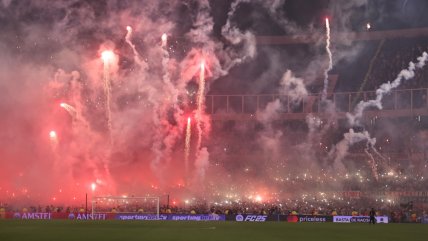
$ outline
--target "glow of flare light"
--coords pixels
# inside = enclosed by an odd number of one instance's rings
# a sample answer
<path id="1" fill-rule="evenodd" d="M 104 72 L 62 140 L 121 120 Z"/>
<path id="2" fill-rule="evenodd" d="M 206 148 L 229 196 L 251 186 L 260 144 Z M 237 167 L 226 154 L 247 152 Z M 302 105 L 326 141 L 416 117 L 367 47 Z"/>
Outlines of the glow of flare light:
<path id="1" fill-rule="evenodd" d="M 57 133 L 53 130 L 52 129 L 49 133 L 50 140 L 52 149 L 55 150 L 58 144 L 58 138 Z"/>
<path id="2" fill-rule="evenodd" d="M 167 47 L 167 40 L 168 38 L 166 33 L 163 33 L 161 37 L 162 42 L 161 47 L 163 54 L 162 60 L 163 74 L 163 80 L 168 90 L 175 89 L 175 87 L 171 84 L 170 77 L 168 70 L 169 62 L 170 58 L 169 53 Z"/>
<path id="3" fill-rule="evenodd" d="M 104 50 L 101 55 L 104 65 L 103 78 L 104 86 L 104 90 L 106 98 L 106 110 L 107 122 L 110 138 L 110 143 L 112 140 L 111 135 L 112 131 L 111 102 L 111 90 L 110 69 L 110 65 L 114 58 L 114 54 L 113 52 L 109 50 Z"/>
<path id="4" fill-rule="evenodd" d="M 55 131 L 51 130 L 53 131 L 50 131 L 49 135 L 52 141 L 52 139 L 57 139 L 57 135 Z"/>
<path id="5" fill-rule="evenodd" d="M 196 117 L 198 134 L 197 149 L 199 150 L 201 146 L 202 140 L 202 125 L 201 127 L 202 116 L 204 104 L 205 83 L 205 63 L 202 61 L 200 65 L 199 86 L 198 94 L 197 99 L 197 110 Z"/>
<path id="6" fill-rule="evenodd" d="M 102 52 L 101 56 L 104 63 L 104 64 L 109 63 L 113 60 L 114 56 L 114 53 L 113 52 L 109 50 L 106 50 Z"/>
<path id="7" fill-rule="evenodd" d="M 91 190 L 94 191 L 95 191 L 96 187 L 96 183 L 92 183 L 91 186 Z"/>
<path id="8" fill-rule="evenodd" d="M 185 167 L 186 177 L 188 173 L 189 159 L 190 154 L 191 130 L 191 119 L 192 118 L 188 117 L 187 122 L 186 132 L 185 143 Z"/>
<path id="9" fill-rule="evenodd" d="M 166 48 L 167 42 L 167 38 L 168 38 L 166 33 L 164 33 L 164 35 L 163 33 L 161 37 L 162 43 L 162 47 L 165 48 Z"/>
<path id="10" fill-rule="evenodd" d="M 329 61 L 327 69 L 325 69 L 324 74 L 324 86 L 322 96 L 322 100 L 325 100 L 327 97 L 328 79 L 328 73 L 332 68 L 333 67 L 332 60 L 332 53 L 330 47 L 330 28 L 329 19 L 327 18 L 325 19 L 326 31 L 326 46 L 325 48 L 328 55 L 328 59 Z"/>

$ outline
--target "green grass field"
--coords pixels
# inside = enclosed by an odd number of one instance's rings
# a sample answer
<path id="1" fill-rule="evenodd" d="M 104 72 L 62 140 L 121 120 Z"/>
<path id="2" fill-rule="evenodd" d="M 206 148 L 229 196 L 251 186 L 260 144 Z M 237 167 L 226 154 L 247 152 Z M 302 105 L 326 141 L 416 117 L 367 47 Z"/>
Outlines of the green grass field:
<path id="1" fill-rule="evenodd" d="M 240 222 L 185 222 L 163 221 L 82 221 L 60 220 L 51 221 L 31 220 L 0 220 L 0 241 L 25 240 L 71 240 L 76 241 L 80 240 L 103 241 L 113 240 L 166 241 L 242 241 L 256 240 L 261 241 L 282 241 L 286 240 L 301 241 L 309 240 L 314 241 L 332 240 L 345 241 L 398 241 L 402 240 L 419 241 L 428 241 L 428 225 L 418 224 L 378 224 L 374 226 L 359 223 L 353 224 L 323 223 L 286 223 L 270 222 L 262 223 Z"/>

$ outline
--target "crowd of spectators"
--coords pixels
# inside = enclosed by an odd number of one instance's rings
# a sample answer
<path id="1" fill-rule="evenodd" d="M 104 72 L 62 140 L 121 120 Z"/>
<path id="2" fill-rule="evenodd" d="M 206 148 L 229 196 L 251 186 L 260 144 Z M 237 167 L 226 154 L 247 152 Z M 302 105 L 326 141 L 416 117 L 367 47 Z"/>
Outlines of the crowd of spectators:
<path id="1" fill-rule="evenodd" d="M 428 206 L 426 200 L 417 205 L 410 201 L 406 202 L 363 197 L 355 198 L 321 199 L 315 198 L 283 200 L 285 202 L 236 202 L 232 201 L 226 202 L 210 202 L 194 200 L 190 203 L 179 205 L 163 205 L 160 209 L 160 213 L 197 214 L 213 213 L 230 215 L 235 214 L 257 214 L 270 215 L 274 214 L 293 215 L 301 214 L 318 215 L 368 215 L 371 208 L 375 208 L 378 215 L 388 215 L 394 222 L 415 221 L 426 214 L 425 210 Z M 363 85 L 365 91 L 374 91 L 383 83 L 394 80 L 400 71 L 407 68 L 410 61 L 415 62 L 417 57 L 421 55 L 423 51 L 428 51 L 428 38 L 412 38 L 410 39 L 397 39 L 385 41 L 378 55 L 374 59 L 373 66 Z M 415 190 L 424 190 L 428 185 L 428 177 L 424 180 L 422 176 L 407 176 L 398 171 L 389 177 L 383 178 L 381 182 L 365 182 L 352 179 L 344 182 L 343 186 L 356 191 L 369 189 L 381 191 L 405 191 L 410 187 Z M 71 207 L 57 205 L 20 207 L 0 202 L 0 212 L 40 212 L 87 213 L 88 209 L 84 205 Z M 399 89 L 409 89 L 428 88 L 428 68 L 424 68 L 415 72 L 414 78 L 401 84 Z M 136 205 L 118 205 L 110 207 L 104 207 L 96 212 L 126 212 L 141 213 L 154 212 L 155 209 Z M 299 183 L 303 186 L 312 186 L 323 185 L 317 180 L 308 179 L 292 185 L 299 187 Z M 242 148 L 225 149 L 225 152 L 239 152 Z M 393 146 L 390 151 L 386 148 L 392 144 L 384 144 L 386 152 L 399 149 Z"/>
<path id="2" fill-rule="evenodd" d="M 376 215 L 389 216 L 393 222 L 415 222 L 419 219 L 427 214 L 425 210 L 426 206 L 418 204 L 414 205 L 412 201 L 405 203 L 390 202 L 392 200 L 379 200 L 371 198 L 359 197 L 361 198 L 349 198 L 345 199 L 341 198 L 327 201 L 323 199 L 316 198 L 288 200 L 281 203 L 277 202 L 238 202 L 218 203 L 216 202 L 210 203 L 200 200 L 193 200 L 192 203 L 180 205 L 162 205 L 160 208 L 160 213 L 165 214 L 212 214 L 212 213 L 229 215 L 244 214 L 273 215 L 324 215 L 333 216 L 337 215 L 354 216 L 367 216 L 371 208 L 375 208 Z M 0 207 L 0 212 L 43 212 L 50 213 L 54 212 L 63 213 L 91 213 L 91 209 L 86 209 L 83 205 L 79 207 L 69 207 L 49 205 L 47 206 L 34 206 L 19 208 L 3 203 Z M 119 205 L 111 207 L 106 207 L 95 211 L 99 213 L 156 213 L 156 208 L 144 209 L 144 207 L 137 205 Z"/>

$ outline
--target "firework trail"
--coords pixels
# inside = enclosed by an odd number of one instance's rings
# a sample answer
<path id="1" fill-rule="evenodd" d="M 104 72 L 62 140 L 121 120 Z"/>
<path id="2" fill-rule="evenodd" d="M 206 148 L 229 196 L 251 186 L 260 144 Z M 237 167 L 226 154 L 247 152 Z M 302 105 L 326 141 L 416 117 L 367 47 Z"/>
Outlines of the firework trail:
<path id="1" fill-rule="evenodd" d="M 383 83 L 376 91 L 376 98 L 368 101 L 360 101 L 358 105 L 355 108 L 353 114 L 349 113 L 346 114 L 348 121 L 351 126 L 359 125 L 359 122 L 362 117 L 363 113 L 366 108 L 373 107 L 377 107 L 378 109 L 382 109 L 382 101 L 383 97 L 387 94 L 393 89 L 397 88 L 401 83 L 402 80 L 407 80 L 413 78 L 415 74 L 415 70 L 418 68 L 423 68 L 428 58 L 428 55 L 425 51 L 421 56 L 417 58 L 418 62 L 416 64 L 410 61 L 408 68 L 401 70 L 395 79 L 391 82 Z M 370 149 L 374 151 L 375 154 L 381 157 L 384 162 L 385 158 L 374 148 L 375 139 L 370 137 L 366 131 L 363 134 L 364 139 L 366 139 L 370 145 Z M 371 166 L 374 175 L 377 180 L 377 169 L 373 157 L 370 153 L 369 155 L 373 162 Z M 335 162 L 342 159 L 344 156 L 343 154 L 347 152 L 347 148 L 343 153 L 337 156 Z M 358 133 L 351 132 L 352 128 L 348 134 L 353 135 Z M 352 145 L 351 141 L 348 145 Z M 345 136 L 346 139 L 346 133 Z"/>
<path id="2" fill-rule="evenodd" d="M 161 45 L 163 54 L 162 61 L 163 73 L 164 71 L 163 79 L 165 83 L 169 83 L 169 74 L 168 70 L 169 54 L 167 48 L 167 35 L 164 33 L 161 37 L 162 44 Z"/>
<path id="3" fill-rule="evenodd" d="M 89 125 L 89 124 L 86 119 L 82 116 L 81 111 L 82 110 L 77 109 L 74 107 L 68 104 L 63 102 L 64 103 L 60 103 L 60 107 L 64 109 L 69 113 L 72 118 L 73 124 L 73 130 L 77 132 L 81 131 L 80 130 L 80 128 L 83 128 L 87 130 L 90 128 Z M 78 109 L 80 105 L 78 103 L 77 107 Z"/>
<path id="4" fill-rule="evenodd" d="M 110 69 L 110 64 L 114 57 L 114 53 L 111 51 L 106 50 L 102 52 L 102 58 L 104 65 L 103 77 L 104 83 L 104 90 L 106 98 L 106 108 L 107 122 L 110 138 L 110 144 L 112 141 L 112 132 L 111 101 L 111 90 Z"/>
<path id="5" fill-rule="evenodd" d="M 376 180 L 376 182 L 379 178 L 378 174 L 377 167 L 375 160 L 373 156 L 368 150 L 369 149 L 365 149 L 364 152 L 371 158 L 368 161 L 368 163 L 371 167 L 373 176 Z"/>
<path id="6" fill-rule="evenodd" d="M 380 164 L 384 167 L 389 165 L 386 164 L 387 161 L 387 158 L 380 153 L 375 147 L 372 147 L 373 152 L 380 158 L 381 162 Z"/>
<path id="7" fill-rule="evenodd" d="M 171 97 L 174 102 L 176 100 L 175 91 L 173 91 L 175 88 L 172 84 L 170 80 L 170 77 L 168 69 L 169 62 L 170 58 L 169 53 L 167 47 L 167 43 L 168 39 L 167 34 L 164 33 L 161 37 L 162 44 L 161 44 L 163 55 L 162 60 L 163 76 L 163 80 L 166 86 L 166 91 L 170 92 L 171 95 L 175 95 Z"/>
<path id="8" fill-rule="evenodd" d="M 344 134 L 343 138 L 340 142 L 336 144 L 334 149 L 333 150 L 335 153 L 334 163 L 333 164 L 336 171 L 344 171 L 345 167 L 342 161 L 344 158 L 348 153 L 349 148 L 353 145 L 359 142 L 366 141 L 366 150 L 370 149 L 374 149 L 374 145 L 376 144 L 376 140 L 375 138 L 371 138 L 369 133 L 366 131 L 360 132 L 356 132 L 352 129 L 351 130 L 350 128 L 348 132 Z"/>
<path id="9" fill-rule="evenodd" d="M 132 50 L 134 55 L 134 59 L 137 64 L 145 69 L 147 68 L 147 64 L 143 61 L 140 58 L 140 56 L 137 50 L 136 51 L 136 46 L 132 43 L 131 39 L 133 30 L 132 27 L 128 26 L 125 28 L 127 29 L 127 33 L 125 37 L 125 39 L 126 43 L 130 46 Z"/>
<path id="10" fill-rule="evenodd" d="M 186 130 L 185 145 L 185 173 L 187 177 L 188 171 L 189 162 L 190 150 L 191 132 L 191 119 L 192 118 L 188 117 Z"/>
<path id="11" fill-rule="evenodd" d="M 329 61 L 328 67 L 324 72 L 324 86 L 322 96 L 322 100 L 326 100 L 327 96 L 328 80 L 328 72 L 332 69 L 333 65 L 332 60 L 332 53 L 330 49 L 330 28 L 329 19 L 327 18 L 325 19 L 326 31 L 326 46 L 325 48 L 328 55 Z"/>
<path id="12" fill-rule="evenodd" d="M 417 57 L 418 63 L 410 62 L 408 68 L 401 70 L 395 79 L 391 82 L 383 83 L 376 91 L 376 98 L 372 100 L 366 101 L 362 101 L 356 106 L 354 110 L 354 114 L 348 113 L 346 114 L 349 122 L 351 126 L 358 124 L 359 120 L 362 116 L 365 109 L 369 107 L 377 107 L 378 109 L 382 109 L 382 104 L 381 102 L 384 96 L 384 95 L 388 94 L 391 90 L 396 88 L 400 85 L 402 80 L 406 80 L 410 79 L 414 77 L 416 68 L 420 68 L 424 67 L 426 62 L 428 58 L 428 54 L 424 51 L 421 57 Z"/>
<path id="13" fill-rule="evenodd" d="M 364 151 L 369 157 L 368 163 L 371 168 L 373 176 L 378 181 L 378 176 L 377 165 L 373 155 L 368 151 L 371 150 L 377 155 L 383 159 L 381 160 L 385 160 L 383 156 L 375 149 L 376 139 L 371 137 L 367 131 L 360 132 L 356 132 L 352 129 L 348 129 L 350 131 L 344 134 L 344 139 L 338 143 L 335 147 L 336 155 L 334 162 L 336 168 L 344 168 L 342 161 L 347 154 L 350 147 L 351 146 L 358 142 L 366 141 L 366 147 Z"/>
<path id="14" fill-rule="evenodd" d="M 176 104 L 178 99 L 178 94 L 179 92 L 170 79 L 169 66 L 170 57 L 167 47 L 168 39 L 167 34 L 163 33 L 161 37 L 161 49 L 162 56 L 161 60 L 162 68 L 162 91 L 164 98 L 162 102 L 157 102 L 154 106 L 154 111 L 153 120 L 157 130 L 155 134 L 155 140 L 152 146 L 152 150 L 156 156 L 152 161 L 151 166 L 156 172 L 160 181 L 162 178 L 160 170 L 160 163 L 162 160 L 169 161 L 171 156 L 170 156 L 176 140 L 181 136 L 182 131 L 181 127 L 172 124 L 167 121 L 162 121 L 169 118 L 170 114 L 177 120 L 181 120 L 181 111 L 180 106 Z"/>
<path id="15" fill-rule="evenodd" d="M 65 103 L 60 103 L 60 107 L 64 108 L 73 118 L 76 118 L 76 113 L 77 115 L 76 109 L 72 106 Z"/>
<path id="16" fill-rule="evenodd" d="M 197 109 L 196 116 L 198 135 L 197 146 L 197 150 L 199 150 L 201 146 L 202 140 L 202 122 L 201 124 L 204 105 L 205 82 L 205 63 L 201 61 L 200 68 L 199 83 L 199 87 L 197 99 Z"/>

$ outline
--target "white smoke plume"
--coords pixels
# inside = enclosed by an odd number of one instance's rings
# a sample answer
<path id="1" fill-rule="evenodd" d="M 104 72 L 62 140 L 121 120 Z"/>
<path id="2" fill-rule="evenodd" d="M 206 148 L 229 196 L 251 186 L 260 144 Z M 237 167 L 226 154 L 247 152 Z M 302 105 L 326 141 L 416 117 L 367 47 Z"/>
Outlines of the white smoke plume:
<path id="1" fill-rule="evenodd" d="M 205 179 L 206 172 L 209 166 L 209 153 L 206 147 L 201 147 L 203 148 L 199 149 L 196 155 L 195 166 L 196 170 L 194 180 L 195 178 L 193 185 L 198 186 L 199 186 Z"/>
<path id="2" fill-rule="evenodd" d="M 51 21 L 41 24 L 23 23 L 16 26 L 20 29 L 5 28 L 9 33 L 0 39 L 2 53 L 2 74 L 1 81 L 2 91 L 13 92 L 13 97 L 3 93 L 1 108 L 10 120 L 31 120 L 33 132 L 26 132 L 17 128 L 2 132 L 2 136 L 16 135 L 15 142 L 7 145 L 26 147 L 27 143 L 38 143 L 20 156 L 23 161 L 34 155 L 41 170 L 34 169 L 34 173 L 39 173 L 43 168 L 49 173 L 49 161 L 61 160 L 60 170 L 64 173 L 44 177 L 49 181 L 62 177 L 62 181 L 43 184 L 46 195 L 61 186 L 65 193 L 78 193 L 78 189 L 85 191 L 92 182 L 100 182 L 99 192 L 113 194 L 126 186 L 126 192 L 136 190 L 140 193 L 152 185 L 167 188 L 181 178 L 180 166 L 183 161 L 183 155 L 175 155 L 183 149 L 180 147 L 187 116 L 193 114 L 186 86 L 193 81 L 202 57 L 206 60 L 208 86 L 220 76 L 225 76 L 230 69 L 255 55 L 255 39 L 250 32 L 240 34 L 237 29 L 223 32 L 231 42 L 226 45 L 212 37 L 213 25 L 209 1 L 198 1 L 198 9 L 188 8 L 189 15 L 196 15 L 195 21 L 189 19 L 193 27 L 188 29 L 178 26 L 171 15 L 178 7 L 186 7 L 186 3 L 178 1 L 148 1 L 143 7 L 138 1 L 120 2 L 111 0 L 103 4 L 86 1 L 74 6 L 75 1 L 35 2 L 28 5 L 3 1 L 3 8 L 10 8 L 3 14 L 9 14 L 12 20 L 32 11 L 47 11 L 63 13 L 52 17 L 56 21 Z M 106 101 L 103 89 L 103 64 L 101 60 L 101 52 L 108 49 L 117 54 L 118 62 L 110 66 L 112 137 L 114 145 L 110 146 L 105 143 L 107 123 L 105 112 Z M 199 169 L 193 175 L 204 177 L 208 167 L 209 152 L 206 146 L 189 156 L 196 161 L 189 166 Z M 160 38 L 163 33 L 170 33 L 171 37 L 190 43 L 190 49 L 172 42 L 165 46 L 160 45 Z M 51 153 L 49 134 L 54 129 L 59 137 L 55 156 Z M 59 105 L 63 102 L 75 108 L 76 119 L 71 118 Z M 17 99 L 21 104 L 17 106 L 26 114 L 19 117 L 8 106 Z M 19 157 L 11 152 L 12 148 L 6 148 L 2 153 L 6 161 L 11 162 Z M 211 126 L 210 117 L 204 112 L 202 118 L 207 139 Z M 11 173 L 18 173 L 18 167 L 3 165 Z M 8 36 L 19 36 L 16 45 L 8 40 Z M 30 180 L 31 176 L 23 169 L 25 180 Z M 164 174 L 172 170 L 176 171 L 166 179 Z M 22 181 L 36 191 L 36 185 Z M 128 175 L 137 177 L 132 181 L 128 179 Z M 9 79 L 19 79 L 16 85 Z M 10 126 L 6 119 L 2 126 Z M 19 50 L 26 58 L 20 58 Z M 26 165 L 17 162 L 19 168 Z M 14 48 L 6 49 L 12 44 Z"/>
<path id="3" fill-rule="evenodd" d="M 127 32 L 125 39 L 127 43 L 131 48 L 133 52 L 134 55 L 134 59 L 137 64 L 144 70 L 145 70 L 148 68 L 147 64 L 143 61 L 142 61 L 138 52 L 135 45 L 132 42 L 131 37 L 132 39 L 132 34 L 133 30 L 131 26 L 127 26 L 126 28 Z"/>
<path id="4" fill-rule="evenodd" d="M 347 117 L 350 124 L 352 126 L 360 124 L 360 119 L 362 118 L 364 110 L 370 107 L 375 107 L 382 110 L 382 98 L 392 90 L 400 86 L 401 82 L 413 78 L 415 74 L 415 70 L 418 68 L 423 68 L 425 65 L 426 60 L 427 62 L 428 55 L 425 51 L 421 56 L 417 58 L 418 62 L 416 64 L 410 61 L 408 68 L 402 70 L 392 82 L 383 83 L 376 91 L 376 98 L 372 100 L 366 101 L 361 101 L 355 108 L 353 114 L 347 112 Z"/>
<path id="5" fill-rule="evenodd" d="M 367 156 L 369 156 L 370 159 L 368 160 L 368 164 L 371 168 L 373 177 L 374 177 L 376 181 L 379 179 L 379 173 L 378 175 L 377 165 L 375 160 L 372 154 L 366 149 L 363 151 L 365 152 Z"/>
<path id="6" fill-rule="evenodd" d="M 283 27 L 287 33 L 315 33 L 312 26 L 308 31 L 285 18 L 283 12 L 285 1 L 236 1 L 221 11 L 225 19 L 218 22 L 212 17 L 218 12 L 213 1 L 122 1 L 118 0 L 96 1 L 11 1 L 3 0 L 0 5 L 0 26 L 4 34 L 0 35 L 0 114 L 1 169 L 5 171 L 0 178 L 0 201 L 12 199 L 4 190 L 31 190 L 22 199 L 50 204 L 55 196 L 57 202 L 80 206 L 86 192 L 91 193 L 90 184 L 97 183 L 96 195 L 163 195 L 167 193 L 185 193 L 190 196 L 202 189 L 209 194 L 235 192 L 241 197 L 248 196 L 250 191 L 267 189 L 266 193 L 274 193 L 291 185 L 296 191 L 299 187 L 277 181 L 288 175 L 294 166 L 303 167 L 313 174 L 323 160 L 313 148 L 330 128 L 329 121 L 313 116 L 307 116 L 307 126 L 300 120 L 285 128 L 282 101 L 260 97 L 260 108 L 270 102 L 263 111 L 259 111 L 251 121 L 213 121 L 203 108 L 201 119 L 203 134 L 201 147 L 197 150 L 195 140 L 190 140 L 189 177 L 185 175 L 184 137 L 187 117 L 194 118 L 195 100 L 193 93 L 197 92 L 199 67 L 202 59 L 206 64 L 206 94 L 215 89 L 215 84 L 228 78 L 236 86 L 226 90 L 238 94 L 249 91 L 287 95 L 297 103 L 311 97 L 304 87 L 323 73 L 325 61 L 325 51 L 315 51 L 325 44 L 318 40 L 308 64 L 301 64 L 300 52 L 291 58 L 288 53 L 267 45 L 257 49 L 253 27 L 241 28 L 239 16 L 240 4 L 262 10 Z M 105 112 L 105 95 L 102 88 L 103 65 L 100 54 L 105 49 L 111 49 L 118 57 L 111 77 L 112 145 L 107 143 L 107 122 Z M 368 135 L 352 132 L 345 134 L 345 141 L 336 146 L 337 167 L 351 145 L 359 140 L 374 143 Z M 358 52 L 360 48 L 352 48 L 347 53 L 334 46 L 335 63 Z M 76 121 L 59 106 L 63 102 L 76 108 Z M 54 129 L 59 137 L 54 154 L 51 149 L 49 134 Z M 161 45 L 160 40 L 163 33 L 168 33 L 168 45 Z M 253 70 L 258 70 L 263 73 L 249 81 Z M 295 71 L 292 62 L 304 67 L 302 71 Z M 260 51 L 264 51 L 266 62 L 259 59 Z M 318 36 L 323 36 L 323 29 L 318 28 Z M 258 23 L 269 30 L 270 24 Z"/>
<path id="7" fill-rule="evenodd" d="M 292 72 L 289 70 L 287 70 L 282 77 L 280 84 L 281 87 L 279 91 L 280 93 L 281 94 L 289 96 L 291 101 L 295 104 L 304 100 L 305 100 L 308 95 L 308 92 L 304 83 L 302 79 L 294 76 Z"/>
<path id="8" fill-rule="evenodd" d="M 232 68 L 236 65 L 241 63 L 256 56 L 256 42 L 254 34 L 248 31 L 243 32 L 236 27 L 232 24 L 231 20 L 236 11 L 237 6 L 242 2 L 247 2 L 246 0 L 242 1 L 239 0 L 232 3 L 229 11 L 227 15 L 228 16 L 226 24 L 222 28 L 222 34 L 231 44 L 236 45 L 243 45 L 242 51 L 245 55 L 240 54 L 241 51 L 237 51 L 230 47 L 229 56 L 222 56 L 226 63 L 224 69 L 226 73 Z"/>
<path id="9" fill-rule="evenodd" d="M 366 149 L 371 148 L 376 144 L 376 140 L 375 138 L 371 138 L 369 133 L 366 131 L 360 132 L 356 132 L 352 129 L 351 128 L 348 132 L 344 134 L 344 139 L 337 143 L 332 151 L 334 152 L 334 157 L 333 168 L 337 171 L 343 173 L 347 170 L 342 162 L 344 158 L 348 153 L 349 148 L 354 144 L 359 142 L 366 141 Z"/>
<path id="10" fill-rule="evenodd" d="M 329 20 L 330 19 L 326 18 L 326 44 L 325 48 L 328 56 L 328 66 L 324 71 L 324 85 L 322 95 L 322 100 L 326 100 L 327 96 L 328 80 L 328 75 L 329 71 L 331 71 L 333 67 L 333 60 L 332 53 L 330 49 L 331 41 L 331 36 Z"/>
<path id="11" fill-rule="evenodd" d="M 281 152 L 281 139 L 284 133 L 280 130 L 277 130 L 274 126 L 274 122 L 278 119 L 280 111 L 283 107 L 279 99 L 277 99 L 267 104 L 264 110 L 257 112 L 256 117 L 259 122 L 263 125 L 264 129 L 259 134 L 258 141 L 263 148 L 269 156 L 265 158 L 278 158 Z"/>

